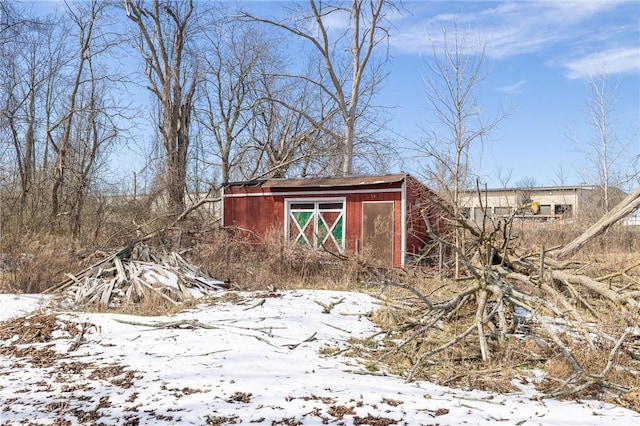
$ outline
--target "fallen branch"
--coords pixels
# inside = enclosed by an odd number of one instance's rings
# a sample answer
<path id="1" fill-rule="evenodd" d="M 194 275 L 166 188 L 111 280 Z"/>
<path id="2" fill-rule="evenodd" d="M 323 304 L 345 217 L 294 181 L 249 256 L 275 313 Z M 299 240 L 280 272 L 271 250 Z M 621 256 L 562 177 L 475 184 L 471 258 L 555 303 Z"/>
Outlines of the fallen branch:
<path id="1" fill-rule="evenodd" d="M 341 299 L 335 302 L 331 302 L 327 305 L 322 302 L 315 300 L 313 301 L 317 304 L 323 307 L 323 309 L 322 313 L 325 314 L 330 314 L 334 307 L 344 301 L 344 298 L 341 298 Z"/>
<path id="2" fill-rule="evenodd" d="M 611 226 L 640 207 L 640 187 L 630 194 L 622 201 L 610 211 L 578 237 L 569 243 L 555 255 L 559 259 L 565 259 L 576 253 L 577 251 L 594 238 L 602 234 Z"/>
<path id="3" fill-rule="evenodd" d="M 129 325 L 139 326 L 162 329 L 169 328 L 180 328 L 183 326 L 189 326 L 194 328 L 211 329 L 221 329 L 221 327 L 209 324 L 203 323 L 197 320 L 187 320 L 187 319 L 175 321 L 167 322 L 142 322 L 126 320 L 115 318 L 114 320 L 117 322 Z"/>
<path id="4" fill-rule="evenodd" d="M 288 344 L 282 345 L 282 346 L 292 350 L 295 349 L 303 343 L 310 342 L 314 340 L 316 340 L 315 337 L 317 333 L 318 332 L 314 332 L 313 334 L 304 340 L 298 343 L 294 344 Z"/>

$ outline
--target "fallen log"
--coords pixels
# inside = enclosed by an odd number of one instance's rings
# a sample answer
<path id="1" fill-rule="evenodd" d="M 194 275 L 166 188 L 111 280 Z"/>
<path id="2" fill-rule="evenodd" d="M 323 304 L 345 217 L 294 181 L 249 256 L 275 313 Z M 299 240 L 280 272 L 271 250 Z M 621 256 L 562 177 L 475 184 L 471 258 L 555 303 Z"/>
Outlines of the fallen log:
<path id="1" fill-rule="evenodd" d="M 582 248 L 583 246 L 594 238 L 602 234 L 611 226 L 640 207 L 640 186 L 638 188 L 626 197 L 626 198 L 578 237 L 569 243 L 556 254 L 556 257 L 561 260 L 570 257 Z"/>
<path id="2" fill-rule="evenodd" d="M 603 283 L 583 275 L 574 275 L 558 270 L 553 270 L 551 273 L 553 278 L 575 284 L 579 284 L 593 291 L 617 304 L 621 306 L 627 305 L 636 309 L 640 307 L 640 303 L 636 299 L 638 296 L 637 292 L 620 293 L 610 289 Z"/>

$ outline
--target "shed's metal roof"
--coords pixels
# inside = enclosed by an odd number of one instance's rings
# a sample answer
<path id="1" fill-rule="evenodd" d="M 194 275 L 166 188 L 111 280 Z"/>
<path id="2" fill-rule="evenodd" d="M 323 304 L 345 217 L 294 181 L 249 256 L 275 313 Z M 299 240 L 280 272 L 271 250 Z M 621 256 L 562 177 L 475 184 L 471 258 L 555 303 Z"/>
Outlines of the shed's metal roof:
<path id="1" fill-rule="evenodd" d="M 259 186 L 269 188 L 281 188 L 338 187 L 368 185 L 395 183 L 402 182 L 407 176 L 406 172 L 397 174 L 377 175 L 338 177 L 303 178 L 293 179 L 271 179 L 240 182 L 233 182 L 225 184 L 224 186 Z"/>

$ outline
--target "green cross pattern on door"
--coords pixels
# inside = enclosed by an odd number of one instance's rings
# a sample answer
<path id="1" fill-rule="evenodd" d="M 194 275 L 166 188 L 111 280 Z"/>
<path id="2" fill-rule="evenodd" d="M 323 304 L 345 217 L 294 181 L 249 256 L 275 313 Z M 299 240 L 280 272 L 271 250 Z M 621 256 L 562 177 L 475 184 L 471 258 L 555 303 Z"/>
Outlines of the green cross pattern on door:
<path id="1" fill-rule="evenodd" d="M 292 220 L 293 218 L 292 224 L 295 225 L 298 235 L 295 239 L 295 242 L 299 243 L 308 244 L 312 244 L 310 240 L 305 233 L 305 232 L 311 223 L 312 225 L 312 221 L 314 214 L 312 211 L 292 211 L 291 214 Z M 311 229 L 314 227 L 311 225 Z"/>

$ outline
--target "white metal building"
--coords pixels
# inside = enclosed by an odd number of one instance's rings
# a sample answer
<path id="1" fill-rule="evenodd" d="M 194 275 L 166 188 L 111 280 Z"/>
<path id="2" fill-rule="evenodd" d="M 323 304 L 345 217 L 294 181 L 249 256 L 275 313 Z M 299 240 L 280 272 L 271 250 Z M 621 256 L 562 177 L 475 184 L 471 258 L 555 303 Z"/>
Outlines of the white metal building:
<path id="1" fill-rule="evenodd" d="M 468 218 L 481 221 L 483 208 L 488 216 L 499 217 L 507 217 L 517 210 L 522 213 L 522 216 L 534 218 L 538 220 L 565 219 L 570 219 L 578 216 L 590 209 L 596 208 L 602 205 L 603 188 L 599 186 L 586 186 L 560 186 L 550 187 L 489 189 L 481 192 L 473 191 L 465 192 L 462 196 L 463 203 L 462 208 Z M 625 196 L 624 192 L 611 187 L 609 192 L 614 194 L 615 203 Z M 526 208 L 527 204 L 536 203 L 537 212 Z"/>

